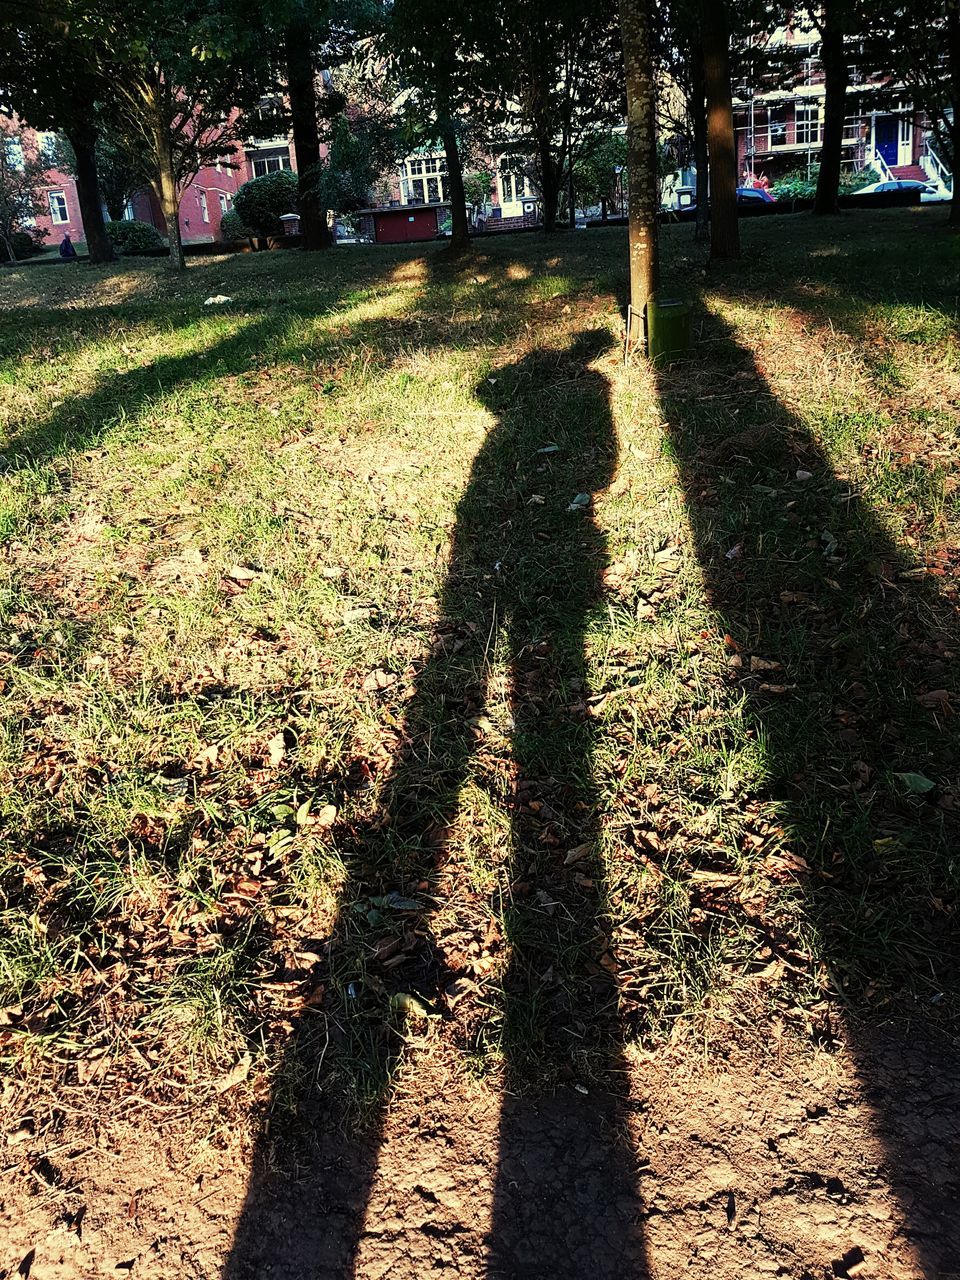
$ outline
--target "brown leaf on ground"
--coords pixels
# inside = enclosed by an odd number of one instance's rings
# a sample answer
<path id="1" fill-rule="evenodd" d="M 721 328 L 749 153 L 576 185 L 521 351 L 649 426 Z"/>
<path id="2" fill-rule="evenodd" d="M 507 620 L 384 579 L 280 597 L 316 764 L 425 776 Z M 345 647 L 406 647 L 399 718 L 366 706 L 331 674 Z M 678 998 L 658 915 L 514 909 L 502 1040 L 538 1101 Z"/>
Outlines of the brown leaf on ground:
<path id="1" fill-rule="evenodd" d="M 943 689 L 936 689 L 916 696 L 917 703 L 931 710 L 938 711 L 944 714 L 953 714 L 950 691 Z"/>

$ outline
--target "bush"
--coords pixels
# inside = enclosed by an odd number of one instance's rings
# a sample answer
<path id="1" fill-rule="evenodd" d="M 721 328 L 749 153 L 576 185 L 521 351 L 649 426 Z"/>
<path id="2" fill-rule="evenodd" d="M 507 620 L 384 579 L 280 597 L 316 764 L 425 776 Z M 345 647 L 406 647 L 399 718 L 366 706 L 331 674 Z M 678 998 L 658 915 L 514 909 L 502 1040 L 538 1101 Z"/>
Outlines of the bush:
<path id="1" fill-rule="evenodd" d="M 135 220 L 123 220 L 119 221 L 109 221 L 105 224 L 107 236 L 117 253 L 124 254 L 155 251 L 166 247 L 166 242 L 157 230 L 150 224 Z"/>
<path id="2" fill-rule="evenodd" d="M 813 166 L 808 174 L 805 169 L 793 171 L 776 180 L 772 186 L 772 191 L 778 200 L 803 199 L 813 199 L 815 195 L 819 171 L 819 166 Z M 839 191 L 840 195 L 852 194 L 863 187 L 880 180 L 880 175 L 875 169 L 868 167 L 855 172 L 843 171 L 840 178 Z"/>
<path id="3" fill-rule="evenodd" d="M 245 224 L 237 212 L 232 209 L 222 216 L 220 227 L 221 237 L 225 242 L 234 242 L 254 237 L 257 233 Z"/>
<path id="4" fill-rule="evenodd" d="M 44 247 L 42 241 L 48 235 L 47 231 L 39 228 L 35 228 L 30 231 L 14 231 L 11 237 L 13 252 L 17 261 L 22 261 L 34 255 Z M 5 241 L 0 240 L 0 262 L 8 261 L 9 255 Z"/>
<path id="5" fill-rule="evenodd" d="M 253 234 L 263 236 L 280 236 L 284 231 L 279 215 L 296 212 L 298 183 L 297 175 L 288 170 L 279 170 L 254 179 L 241 186 L 234 198 L 234 212 L 242 224 L 253 229 Z"/>

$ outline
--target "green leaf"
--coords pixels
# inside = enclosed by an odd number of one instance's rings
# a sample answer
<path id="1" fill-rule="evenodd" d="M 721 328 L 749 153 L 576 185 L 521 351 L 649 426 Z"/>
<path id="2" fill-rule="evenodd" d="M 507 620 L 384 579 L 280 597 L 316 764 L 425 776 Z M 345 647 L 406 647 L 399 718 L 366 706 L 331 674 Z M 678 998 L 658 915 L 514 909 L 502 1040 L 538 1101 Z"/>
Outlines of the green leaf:
<path id="1" fill-rule="evenodd" d="M 911 793 L 920 795 L 925 794 L 933 790 L 936 784 L 925 776 L 915 772 L 903 772 L 894 774 Z"/>

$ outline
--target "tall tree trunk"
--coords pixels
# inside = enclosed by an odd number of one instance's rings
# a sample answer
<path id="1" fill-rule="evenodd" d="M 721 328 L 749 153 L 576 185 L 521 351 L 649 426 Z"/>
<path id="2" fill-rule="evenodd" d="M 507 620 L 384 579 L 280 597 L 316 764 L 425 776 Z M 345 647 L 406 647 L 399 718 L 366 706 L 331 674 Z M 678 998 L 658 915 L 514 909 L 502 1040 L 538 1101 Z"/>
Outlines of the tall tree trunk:
<path id="1" fill-rule="evenodd" d="M 737 168 L 729 67 L 729 35 L 725 0 L 700 0 L 700 15 L 707 110 L 707 132 L 709 159 L 711 246 L 711 259 L 731 259 L 740 257 L 740 245 L 736 194 Z"/>
<path id="2" fill-rule="evenodd" d="M 442 138 L 446 162 L 451 212 L 452 231 L 450 245 L 451 252 L 455 254 L 465 252 L 469 247 L 469 225 L 466 207 L 462 165 L 456 133 L 453 123 L 448 119 L 443 125 Z"/>
<path id="3" fill-rule="evenodd" d="M 570 213 L 570 223 L 571 229 L 576 229 L 575 200 L 575 190 L 573 168 L 573 160 L 571 155 L 568 160 L 567 194 Z"/>
<path id="4" fill-rule="evenodd" d="M 331 247 L 333 240 L 327 224 L 327 210 L 320 207 L 315 180 L 320 161 L 320 145 L 317 118 L 316 79 L 313 53 L 312 34 L 309 25 L 302 15 L 291 21 L 285 32 L 285 51 L 287 67 L 287 85 L 291 113 L 294 148 L 298 174 L 298 204 L 302 247 L 306 250 L 319 250 Z"/>
<path id="5" fill-rule="evenodd" d="M 169 264 L 172 270 L 185 271 L 185 260 L 180 233 L 179 214 L 179 195 L 174 169 L 170 136 L 165 118 L 161 117 L 157 120 L 155 145 L 158 171 L 155 192 L 159 201 L 166 228 L 169 246 Z"/>
<path id="6" fill-rule="evenodd" d="M 696 210 L 695 239 L 706 244 L 710 238 L 709 179 L 709 161 L 702 43 L 698 36 L 694 41 L 691 52 L 691 109 L 693 128 L 694 161 L 696 170 L 696 186 L 695 190 Z"/>
<path id="7" fill-rule="evenodd" d="M 557 218 L 560 190 L 560 176 L 559 169 L 554 159 L 550 136 L 545 133 L 538 136 L 537 147 L 540 165 L 541 199 L 544 232 L 555 232 L 557 225 Z"/>
<path id="8" fill-rule="evenodd" d="M 632 310 L 638 321 L 659 285 L 658 229 L 659 195 L 652 9 L 654 0 L 620 0 L 620 16 L 624 57 L 627 110 L 627 148 L 630 278 L 630 301 Z"/>
<path id="9" fill-rule="evenodd" d="M 843 131 L 846 114 L 846 90 L 849 75 L 844 48 L 843 6 L 836 0 L 826 0 L 822 33 L 821 58 L 825 73 L 824 128 L 819 172 L 814 204 L 814 214 L 829 215 L 839 213 L 839 188 L 842 164 Z"/>
<path id="10" fill-rule="evenodd" d="M 77 196 L 87 249 L 91 263 L 108 263 L 116 260 L 116 254 L 106 232 L 98 180 L 95 151 L 96 131 L 92 125 L 79 126 L 69 129 L 68 137 L 75 156 L 75 180 Z"/>
<path id="11" fill-rule="evenodd" d="M 946 40 L 949 89 L 948 93 L 953 115 L 948 124 L 948 133 L 952 154 L 949 158 L 951 171 L 953 175 L 953 190 L 948 224 L 955 229 L 960 229 L 960 148 L 960 5 L 955 3 L 948 6 Z"/>

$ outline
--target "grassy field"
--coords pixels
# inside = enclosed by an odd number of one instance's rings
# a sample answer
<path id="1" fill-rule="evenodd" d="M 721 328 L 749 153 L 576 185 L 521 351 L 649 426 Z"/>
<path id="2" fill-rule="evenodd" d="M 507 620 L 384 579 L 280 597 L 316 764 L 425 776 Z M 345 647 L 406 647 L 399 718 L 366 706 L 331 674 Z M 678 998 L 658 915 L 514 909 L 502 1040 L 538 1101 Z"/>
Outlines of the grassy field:
<path id="1" fill-rule="evenodd" d="M 694 305 L 695 351 L 658 372 L 621 362 L 622 231 L 486 240 L 456 266 L 435 246 L 201 260 L 175 281 L 154 261 L 111 269 L 30 267 L 0 275 L 0 637 L 3 709 L 0 856 L 0 1053 L 11 1080 L 88 1107 L 203 1100 L 249 1077 L 290 1105 L 318 1078 L 363 1107 L 417 1054 L 438 1054 L 492 1085 L 595 1080 L 615 1056 L 683 1037 L 703 1046 L 757 1022 L 829 1046 L 850 1020 L 957 1014 L 957 555 L 958 258 L 938 210 L 899 210 L 818 223 L 803 217 L 745 222 L 743 262 L 709 270 L 687 226 L 665 231 L 665 283 Z"/>

